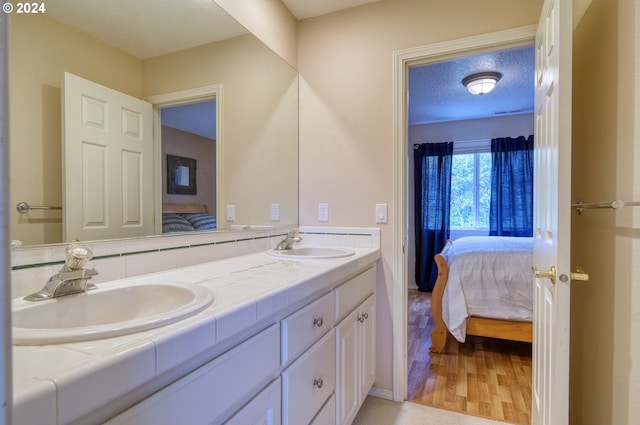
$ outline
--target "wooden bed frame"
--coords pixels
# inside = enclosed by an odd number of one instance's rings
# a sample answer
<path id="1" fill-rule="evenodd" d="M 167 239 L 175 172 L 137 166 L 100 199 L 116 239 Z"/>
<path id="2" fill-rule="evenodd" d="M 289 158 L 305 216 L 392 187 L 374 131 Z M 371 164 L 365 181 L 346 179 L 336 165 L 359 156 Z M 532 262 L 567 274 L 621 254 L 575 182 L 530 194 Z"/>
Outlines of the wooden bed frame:
<path id="1" fill-rule="evenodd" d="M 204 204 L 174 204 L 164 203 L 162 206 L 162 212 L 185 213 L 208 213 L 208 207 Z"/>
<path id="2" fill-rule="evenodd" d="M 533 326 L 531 322 L 512 321 L 477 317 L 468 317 L 466 325 L 466 334 L 471 335 L 504 339 L 517 341 L 532 342 Z M 445 323 L 442 318 L 442 299 L 445 288 L 447 284 L 449 273 L 449 267 L 443 255 L 439 253 L 435 255 L 435 261 L 438 268 L 438 276 L 432 293 L 431 304 L 431 310 L 435 323 L 435 327 L 431 333 L 432 344 L 430 350 L 431 352 L 436 353 L 442 352 L 446 343 L 448 331 Z"/>

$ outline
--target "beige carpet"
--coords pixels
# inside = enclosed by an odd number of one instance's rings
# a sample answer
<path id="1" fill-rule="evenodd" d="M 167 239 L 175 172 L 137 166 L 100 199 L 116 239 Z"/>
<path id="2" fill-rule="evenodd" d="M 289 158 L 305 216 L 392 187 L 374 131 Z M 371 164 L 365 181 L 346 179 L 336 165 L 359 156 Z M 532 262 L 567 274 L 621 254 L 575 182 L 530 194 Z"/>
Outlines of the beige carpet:
<path id="1" fill-rule="evenodd" d="M 352 425 L 503 425 L 506 423 L 466 415 L 441 409 L 421 405 L 409 402 L 398 403 L 376 397 L 368 396 Z"/>

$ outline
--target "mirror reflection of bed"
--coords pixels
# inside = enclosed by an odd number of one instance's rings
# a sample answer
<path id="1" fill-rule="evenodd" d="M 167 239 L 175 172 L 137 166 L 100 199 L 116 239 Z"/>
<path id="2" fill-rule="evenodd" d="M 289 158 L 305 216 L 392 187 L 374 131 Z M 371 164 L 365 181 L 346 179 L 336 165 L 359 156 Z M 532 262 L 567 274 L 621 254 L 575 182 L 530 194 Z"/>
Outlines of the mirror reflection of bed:
<path id="1" fill-rule="evenodd" d="M 209 211 L 207 205 L 203 204 L 173 204 L 163 203 L 162 222 L 162 229 L 163 233 L 187 232 L 198 231 L 208 231 L 216 229 L 216 219 Z"/>

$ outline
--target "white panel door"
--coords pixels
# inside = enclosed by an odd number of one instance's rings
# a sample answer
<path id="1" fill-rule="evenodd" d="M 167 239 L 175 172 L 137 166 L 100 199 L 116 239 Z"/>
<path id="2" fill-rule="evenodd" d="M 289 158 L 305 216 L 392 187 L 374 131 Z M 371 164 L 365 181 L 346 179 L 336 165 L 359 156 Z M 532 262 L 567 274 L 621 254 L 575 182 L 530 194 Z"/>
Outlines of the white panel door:
<path id="1" fill-rule="evenodd" d="M 563 0 L 545 0 L 536 36 L 535 133 L 534 234 L 534 321 L 533 356 L 532 425 L 568 425 L 569 381 L 570 284 L 568 277 L 570 273 L 571 169 L 571 105 L 572 63 L 571 2 Z"/>
<path id="2" fill-rule="evenodd" d="M 63 240 L 91 240 L 141 236 L 153 234 L 153 198 L 153 144 L 152 105 L 143 101 L 65 72 L 63 91 Z"/>

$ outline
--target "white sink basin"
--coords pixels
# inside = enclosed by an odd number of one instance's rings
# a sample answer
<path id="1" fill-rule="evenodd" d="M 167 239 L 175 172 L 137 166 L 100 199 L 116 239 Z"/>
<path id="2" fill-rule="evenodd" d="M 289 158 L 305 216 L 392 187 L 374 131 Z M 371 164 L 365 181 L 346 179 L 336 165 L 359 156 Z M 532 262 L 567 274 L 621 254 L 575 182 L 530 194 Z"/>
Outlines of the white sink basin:
<path id="1" fill-rule="evenodd" d="M 324 259 L 348 257 L 349 256 L 354 255 L 354 252 L 346 249 L 325 247 L 299 247 L 280 251 L 276 250 L 272 250 L 268 251 L 268 254 L 279 258 L 298 259 Z"/>
<path id="2" fill-rule="evenodd" d="M 178 321 L 195 314 L 210 305 L 213 300 L 212 294 L 205 288 L 194 285 L 154 284 L 139 284 L 127 286 L 117 286 L 106 286 L 80 294 L 65 296 L 45 301 L 31 302 L 23 300 L 14 301 L 12 316 L 14 345 L 41 345 L 99 339 L 124 335 L 164 326 Z"/>

